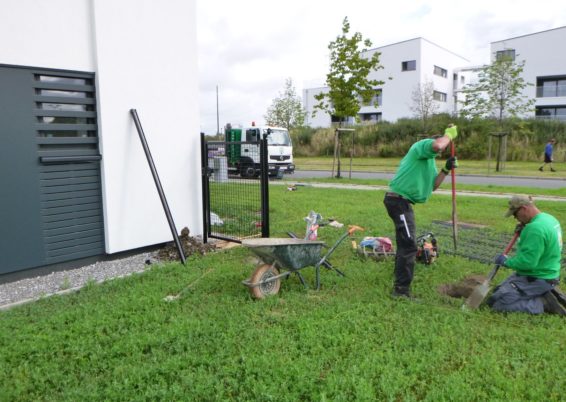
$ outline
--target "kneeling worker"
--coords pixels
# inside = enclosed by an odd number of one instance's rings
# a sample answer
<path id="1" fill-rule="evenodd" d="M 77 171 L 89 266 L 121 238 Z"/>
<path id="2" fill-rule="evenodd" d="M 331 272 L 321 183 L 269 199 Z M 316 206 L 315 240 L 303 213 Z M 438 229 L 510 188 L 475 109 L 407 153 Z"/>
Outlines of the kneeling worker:
<path id="1" fill-rule="evenodd" d="M 553 292 L 557 292 L 554 288 L 559 282 L 562 246 L 562 231 L 559 221 L 551 215 L 540 211 L 534 204 L 530 197 L 519 195 L 512 197 L 509 202 L 509 208 L 505 217 L 514 216 L 523 227 L 520 236 L 515 256 L 509 258 L 503 254 L 498 255 L 495 260 L 496 264 L 509 268 L 516 271 L 495 288 L 494 292 L 487 302 L 494 310 L 504 312 L 524 312 L 534 314 L 540 314 L 546 312 L 565 314 L 566 310 L 558 301 Z"/>

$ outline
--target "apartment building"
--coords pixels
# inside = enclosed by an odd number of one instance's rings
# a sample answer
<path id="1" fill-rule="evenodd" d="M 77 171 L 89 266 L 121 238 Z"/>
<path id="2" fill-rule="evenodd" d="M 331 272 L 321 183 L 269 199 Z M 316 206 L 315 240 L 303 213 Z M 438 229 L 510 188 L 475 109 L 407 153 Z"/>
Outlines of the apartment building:
<path id="1" fill-rule="evenodd" d="M 491 53 L 492 61 L 505 55 L 511 57 L 519 62 L 525 60 L 523 79 L 532 85 L 525 88 L 523 94 L 535 100 L 535 111 L 524 115 L 523 117 L 534 117 L 544 119 L 557 119 L 566 121 L 566 53 L 561 48 L 560 44 L 566 42 L 566 26 L 558 28 L 498 41 L 491 43 Z"/>
<path id="2" fill-rule="evenodd" d="M 363 105 L 358 115 L 362 122 L 374 122 L 382 120 L 395 121 L 400 118 L 414 116 L 412 94 L 415 89 L 427 82 L 432 82 L 434 87 L 434 98 L 438 106 L 437 113 L 458 114 L 458 102 L 463 100 L 462 90 L 466 85 L 474 82 L 482 66 L 473 65 L 466 59 L 423 38 L 418 38 L 373 49 L 367 52 L 368 58 L 375 52 L 381 52 L 380 63 L 385 68 L 371 74 L 370 78 L 384 81 L 383 87 L 376 89 L 377 107 L 370 105 Z M 531 117 L 566 120 L 566 52 L 559 51 L 558 44 L 566 42 L 566 26 L 554 29 L 507 39 L 491 43 L 491 53 L 492 61 L 507 54 L 519 61 L 526 60 L 523 75 L 526 82 L 531 84 L 524 89 L 524 94 L 536 100 L 536 110 L 521 117 Z M 333 117 L 322 112 L 312 115 L 316 102 L 314 95 L 329 90 L 325 87 L 304 89 L 303 94 L 304 107 L 307 112 L 306 124 L 312 127 L 329 127 L 333 121 Z"/>

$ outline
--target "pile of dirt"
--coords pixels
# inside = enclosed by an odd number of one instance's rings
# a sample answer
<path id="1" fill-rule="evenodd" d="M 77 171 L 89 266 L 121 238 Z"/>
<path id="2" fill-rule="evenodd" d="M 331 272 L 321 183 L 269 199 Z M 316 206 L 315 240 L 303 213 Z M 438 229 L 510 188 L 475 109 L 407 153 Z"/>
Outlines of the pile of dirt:
<path id="1" fill-rule="evenodd" d="M 189 229 L 186 227 L 182 229 L 179 239 L 186 258 L 196 253 L 200 255 L 204 255 L 216 249 L 216 245 L 202 243 L 202 241 L 190 236 Z M 159 250 L 157 257 L 162 261 L 181 260 L 175 243 L 173 242 L 168 244 L 163 248 Z"/>
<path id="2" fill-rule="evenodd" d="M 456 298 L 468 298 L 475 288 L 483 282 L 487 278 L 482 275 L 471 275 L 466 277 L 457 283 L 451 284 L 443 284 L 438 286 L 437 290 L 440 294 Z"/>

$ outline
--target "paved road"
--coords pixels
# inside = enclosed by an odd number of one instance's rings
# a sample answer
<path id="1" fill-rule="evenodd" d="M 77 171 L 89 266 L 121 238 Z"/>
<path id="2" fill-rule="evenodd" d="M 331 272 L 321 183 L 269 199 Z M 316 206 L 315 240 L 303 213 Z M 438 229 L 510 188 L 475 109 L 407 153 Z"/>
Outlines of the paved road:
<path id="1" fill-rule="evenodd" d="M 566 178 L 556 178 L 548 179 L 544 178 L 501 176 L 496 177 L 492 176 L 468 175 L 457 175 L 457 183 L 466 184 L 496 185 L 505 186 L 518 186 L 553 189 L 566 187 Z M 331 176 L 330 171 L 296 170 L 294 174 L 284 176 L 288 180 L 306 178 L 327 178 Z M 375 172 L 352 172 L 352 178 L 363 179 L 384 179 L 388 180 L 392 178 L 393 173 Z M 349 171 L 342 172 L 342 177 L 349 178 Z M 450 177 L 448 177 L 445 182 L 450 183 Z"/>

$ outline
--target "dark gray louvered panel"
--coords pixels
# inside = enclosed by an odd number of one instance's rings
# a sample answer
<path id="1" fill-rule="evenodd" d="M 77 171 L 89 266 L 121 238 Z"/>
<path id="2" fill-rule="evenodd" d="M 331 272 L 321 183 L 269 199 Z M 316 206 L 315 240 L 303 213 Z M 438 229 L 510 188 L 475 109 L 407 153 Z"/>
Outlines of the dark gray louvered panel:
<path id="1" fill-rule="evenodd" d="M 100 170 L 100 158 L 96 120 L 96 105 L 93 75 L 75 73 L 55 74 L 51 72 L 36 72 L 34 90 L 37 148 L 40 165 L 39 177 L 40 181 L 40 206 L 46 263 L 51 264 L 105 253 Z"/>

